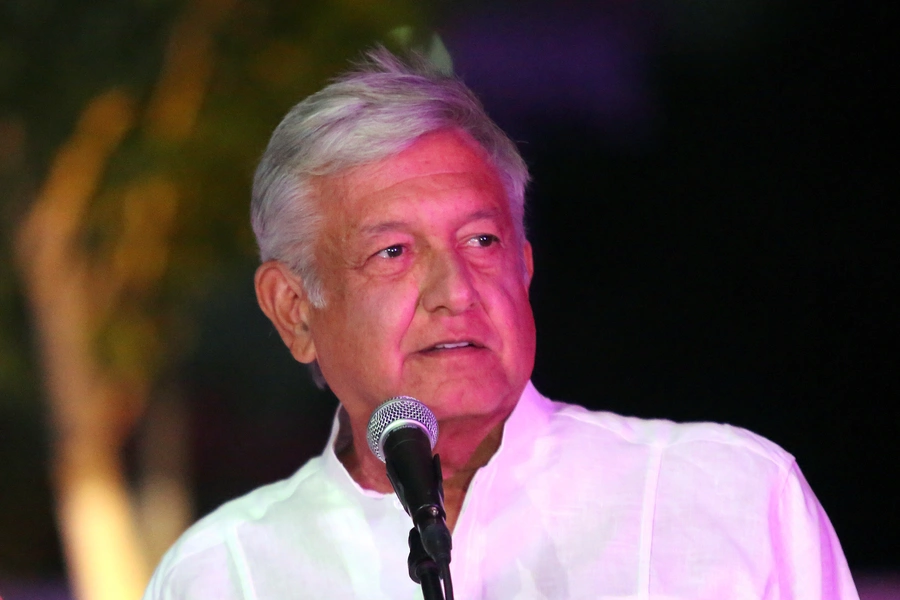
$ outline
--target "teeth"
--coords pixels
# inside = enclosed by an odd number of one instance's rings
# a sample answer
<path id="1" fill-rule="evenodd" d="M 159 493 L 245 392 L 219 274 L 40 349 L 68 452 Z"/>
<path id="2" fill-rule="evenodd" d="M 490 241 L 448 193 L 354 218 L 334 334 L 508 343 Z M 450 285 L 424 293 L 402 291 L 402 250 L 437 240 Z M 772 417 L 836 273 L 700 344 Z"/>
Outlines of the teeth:
<path id="1" fill-rule="evenodd" d="M 463 347 L 470 345 L 468 342 L 460 342 L 456 343 L 437 344 L 434 348 L 441 349 L 451 349 Z"/>

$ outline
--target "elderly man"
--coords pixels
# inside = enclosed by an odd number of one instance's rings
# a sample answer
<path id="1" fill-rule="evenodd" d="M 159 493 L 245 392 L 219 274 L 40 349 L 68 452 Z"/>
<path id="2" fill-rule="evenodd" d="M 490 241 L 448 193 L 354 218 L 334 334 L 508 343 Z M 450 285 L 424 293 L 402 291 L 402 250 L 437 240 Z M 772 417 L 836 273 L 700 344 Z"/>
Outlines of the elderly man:
<path id="1" fill-rule="evenodd" d="M 342 403 L 327 448 L 288 479 L 259 489 L 225 505 L 193 526 L 165 557 L 145 594 L 150 599 L 417 598 L 422 594 L 407 575 L 407 532 L 412 524 L 394 495 L 383 464 L 366 447 L 366 426 L 373 411 L 383 400 L 402 394 L 420 399 L 438 418 L 447 521 L 453 532 L 453 579 L 457 597 L 468 599 L 551 598 L 811 598 L 858 598 L 841 549 L 828 520 L 790 455 L 757 435 L 729 426 L 648 421 L 589 411 L 545 399 L 529 382 L 535 351 L 535 327 L 527 293 L 534 265 L 522 222 L 527 170 L 513 143 L 487 117 L 463 84 L 424 65 L 408 66 L 381 49 L 362 66 L 296 106 L 276 129 L 255 176 L 252 218 L 263 261 L 254 279 L 260 305 L 297 361 L 312 364 Z"/>

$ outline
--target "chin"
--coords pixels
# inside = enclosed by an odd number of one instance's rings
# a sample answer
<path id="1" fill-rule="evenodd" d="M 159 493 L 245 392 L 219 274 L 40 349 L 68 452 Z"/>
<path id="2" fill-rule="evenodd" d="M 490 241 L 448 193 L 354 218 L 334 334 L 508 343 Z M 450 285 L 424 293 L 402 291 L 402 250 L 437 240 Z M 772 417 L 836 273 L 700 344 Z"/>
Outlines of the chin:
<path id="1" fill-rule="evenodd" d="M 506 382 L 496 382 L 492 385 L 482 381 L 468 382 L 464 381 L 454 382 L 455 384 L 428 393 L 419 399 L 431 409 L 439 421 L 470 418 L 489 418 L 501 413 L 507 413 L 511 411 L 519 397 L 520 389 L 514 389 Z"/>

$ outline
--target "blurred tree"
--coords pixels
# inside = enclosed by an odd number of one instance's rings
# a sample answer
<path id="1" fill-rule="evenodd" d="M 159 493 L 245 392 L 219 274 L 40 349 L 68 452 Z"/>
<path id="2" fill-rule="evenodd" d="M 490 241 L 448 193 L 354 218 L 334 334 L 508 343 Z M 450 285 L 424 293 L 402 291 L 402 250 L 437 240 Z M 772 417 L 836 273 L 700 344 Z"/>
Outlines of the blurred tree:
<path id="1" fill-rule="evenodd" d="M 8 360 L 0 375 L 3 397 L 29 396 L 30 341 L 39 367 L 50 437 L 49 458 L 59 531 L 75 596 L 83 600 L 138 598 L 159 555 L 191 519 L 183 420 L 171 375 L 192 350 L 192 307 L 200 304 L 214 274 L 255 251 L 246 216 L 250 175 L 272 129 L 291 105 L 312 91 L 363 49 L 399 30 L 398 43 L 412 40 L 424 17 L 416 3 L 402 0 L 386 3 L 315 0 L 144 0 L 136 3 L 14 0 L 0 7 L 0 182 L 4 185 L 4 232 L 21 286 L 14 291 L 5 279 L 3 289 L 23 296 L 31 317 L 32 341 L 15 324 L 20 303 L 3 301 L 1 351 Z M 129 485 L 122 450 L 139 425 L 151 440 L 141 445 L 138 485 Z"/>

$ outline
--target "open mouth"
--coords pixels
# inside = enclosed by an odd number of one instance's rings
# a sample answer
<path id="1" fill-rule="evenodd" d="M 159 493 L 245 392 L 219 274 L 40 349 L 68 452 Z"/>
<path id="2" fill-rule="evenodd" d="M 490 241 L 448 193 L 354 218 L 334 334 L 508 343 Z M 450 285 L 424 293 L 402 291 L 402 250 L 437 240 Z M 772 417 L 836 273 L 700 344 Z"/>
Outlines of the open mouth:
<path id="1" fill-rule="evenodd" d="M 425 351 L 428 352 L 433 352 L 471 348 L 480 348 L 481 346 L 473 342 L 467 341 L 460 341 L 458 342 L 445 342 L 436 344 Z"/>

